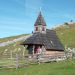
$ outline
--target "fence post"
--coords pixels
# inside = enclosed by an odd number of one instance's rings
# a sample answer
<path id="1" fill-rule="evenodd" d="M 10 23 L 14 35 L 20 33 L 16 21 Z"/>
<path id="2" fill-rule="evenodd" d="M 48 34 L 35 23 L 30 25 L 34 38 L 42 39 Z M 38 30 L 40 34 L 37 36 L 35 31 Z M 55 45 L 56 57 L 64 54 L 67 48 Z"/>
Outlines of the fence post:
<path id="1" fill-rule="evenodd" d="M 19 67 L 19 57 L 17 53 L 16 54 L 16 69 L 20 68 Z"/>

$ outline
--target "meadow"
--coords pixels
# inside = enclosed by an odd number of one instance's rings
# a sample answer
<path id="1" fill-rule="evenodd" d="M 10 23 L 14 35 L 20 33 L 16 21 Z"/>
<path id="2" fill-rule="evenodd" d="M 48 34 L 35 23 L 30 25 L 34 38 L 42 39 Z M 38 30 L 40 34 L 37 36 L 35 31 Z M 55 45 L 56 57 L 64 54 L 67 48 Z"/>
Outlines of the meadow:
<path id="1" fill-rule="evenodd" d="M 55 29 L 60 40 L 64 46 L 65 47 L 66 46 L 72 48 L 74 48 L 75 46 L 75 23 L 71 24 L 66 25 L 66 24 L 60 26 Z"/>
<path id="2" fill-rule="evenodd" d="M 15 69 L 16 68 L 10 69 L 8 69 L 4 68 L 6 69 L 1 69 L 0 71 L 0 75 L 75 75 L 75 60 L 65 60 L 67 61 L 57 62 L 45 63 L 39 64 L 41 65 L 37 64 L 25 66 L 21 68 Z"/>

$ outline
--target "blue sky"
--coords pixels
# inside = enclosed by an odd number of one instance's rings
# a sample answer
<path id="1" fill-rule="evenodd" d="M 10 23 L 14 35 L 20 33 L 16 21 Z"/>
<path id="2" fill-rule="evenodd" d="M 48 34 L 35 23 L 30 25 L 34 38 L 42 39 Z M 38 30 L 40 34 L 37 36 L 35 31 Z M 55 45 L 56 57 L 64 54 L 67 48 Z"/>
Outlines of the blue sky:
<path id="1" fill-rule="evenodd" d="M 5 37 L 17 35 L 22 34 L 31 33 L 34 29 L 34 24 L 40 10 L 40 6 L 41 7 L 42 13 L 46 22 L 47 26 L 47 28 L 51 28 L 56 25 L 61 24 L 65 22 L 67 22 L 71 20 L 71 18 L 74 22 L 75 20 L 75 0 L 0 0 L 0 38 Z"/>

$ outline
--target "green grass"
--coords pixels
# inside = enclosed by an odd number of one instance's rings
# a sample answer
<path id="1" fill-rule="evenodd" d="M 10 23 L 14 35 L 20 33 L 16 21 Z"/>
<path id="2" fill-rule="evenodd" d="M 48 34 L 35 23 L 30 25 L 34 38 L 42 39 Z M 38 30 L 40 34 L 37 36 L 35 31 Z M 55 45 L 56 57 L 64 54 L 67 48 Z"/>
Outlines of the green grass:
<path id="1" fill-rule="evenodd" d="M 21 41 L 14 42 L 14 43 L 7 46 L 1 47 L 0 48 L 0 58 L 2 58 L 4 52 L 7 48 L 6 54 L 7 53 L 9 57 L 10 54 L 11 49 L 14 55 L 15 52 L 16 53 L 18 53 L 23 54 L 23 50 L 25 50 L 24 46 L 23 45 L 19 45 L 25 40 L 21 40 Z M 0 39 L 1 43 L 2 42 L 10 40 L 14 40 L 14 39 L 22 37 L 28 35 L 26 34 L 22 34 L 22 35 L 10 37 Z M 19 47 L 21 49 L 22 50 L 18 51 Z M 15 49 L 16 49 L 16 50 L 15 51 Z"/>
<path id="2" fill-rule="evenodd" d="M 13 60 L 9 59 L 1 59 L 0 62 L 0 67 L 3 67 L 1 68 L 12 66 L 10 65 L 15 65 L 15 62 Z M 13 67 L 14 67 L 15 66 L 13 66 Z"/>
<path id="3" fill-rule="evenodd" d="M 26 75 L 24 74 L 29 75 L 75 75 L 75 60 L 71 60 L 69 61 L 57 62 L 49 63 L 45 63 L 38 65 L 39 64 L 26 66 L 25 67 L 16 69 L 1 69 L 0 71 L 0 75 Z"/>
<path id="4" fill-rule="evenodd" d="M 12 44 L 8 46 L 2 47 L 0 47 L 0 57 L 1 59 L 3 55 L 4 56 L 5 49 L 7 49 L 6 53 L 8 58 L 9 56 L 10 58 L 10 54 L 12 50 L 13 55 L 17 53 L 22 55 L 24 50 L 26 55 L 27 51 L 28 50 L 25 50 L 24 46 L 20 45 L 20 42 L 18 42 L 13 44 Z M 17 44 L 14 46 L 12 45 Z M 19 49 L 20 47 L 20 51 Z"/>
<path id="5" fill-rule="evenodd" d="M 67 46 L 72 48 L 75 47 L 75 23 L 73 24 L 71 24 L 67 26 L 67 27 L 70 27 L 68 28 L 67 29 L 66 26 L 62 27 L 64 26 L 61 26 L 57 28 L 56 29 L 57 34 L 59 38 L 64 46 Z"/>
<path id="6" fill-rule="evenodd" d="M 0 67 L 1 69 L 8 68 L 6 69 L 11 68 L 16 68 L 17 64 L 18 61 L 18 63 L 19 66 L 23 66 L 23 65 L 28 63 L 22 58 L 17 61 L 18 60 L 15 58 L 11 59 L 0 59 Z"/>
<path id="7" fill-rule="evenodd" d="M 4 42 L 11 41 L 18 38 L 28 35 L 29 34 L 20 34 L 22 35 L 13 36 L 2 38 L 0 38 L 0 43 Z"/>

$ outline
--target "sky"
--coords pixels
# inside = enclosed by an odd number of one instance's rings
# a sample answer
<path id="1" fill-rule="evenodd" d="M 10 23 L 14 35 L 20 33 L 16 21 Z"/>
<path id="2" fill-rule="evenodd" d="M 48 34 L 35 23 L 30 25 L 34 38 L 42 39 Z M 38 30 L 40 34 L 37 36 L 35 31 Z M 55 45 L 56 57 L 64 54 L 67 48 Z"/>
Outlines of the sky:
<path id="1" fill-rule="evenodd" d="M 41 7 L 41 11 L 47 25 L 47 29 L 48 27 L 49 29 L 59 24 L 63 24 L 65 22 L 69 22 L 71 20 L 75 21 L 75 0 L 0 0 L 0 38 L 12 36 L 23 34 L 27 34 L 32 33 L 33 30 L 34 32 L 34 24 L 36 20 L 39 13 Z"/>

